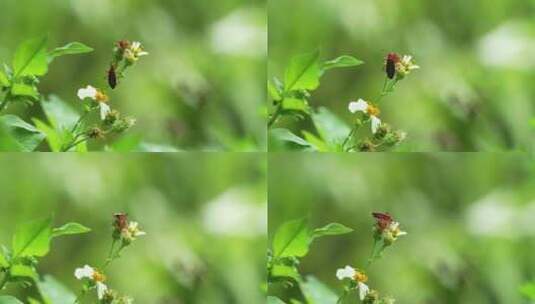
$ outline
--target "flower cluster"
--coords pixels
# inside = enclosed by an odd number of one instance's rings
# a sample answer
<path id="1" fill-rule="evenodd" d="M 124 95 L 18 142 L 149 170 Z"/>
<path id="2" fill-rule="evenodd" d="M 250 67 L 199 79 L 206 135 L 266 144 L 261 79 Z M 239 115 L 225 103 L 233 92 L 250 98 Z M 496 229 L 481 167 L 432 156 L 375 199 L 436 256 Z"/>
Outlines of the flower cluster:
<path id="1" fill-rule="evenodd" d="M 399 222 L 394 221 L 391 215 L 387 213 L 374 212 L 372 215 L 376 220 L 376 224 L 374 227 L 374 238 L 377 240 L 382 240 L 386 246 L 388 246 L 395 242 L 399 237 L 408 234 L 399 228 Z"/>
<path id="2" fill-rule="evenodd" d="M 397 53 L 389 53 L 386 58 L 385 63 L 385 70 L 387 74 L 387 77 L 391 79 L 395 76 L 398 81 L 402 79 L 409 74 L 412 70 L 419 69 L 419 66 L 414 63 L 412 56 L 408 55 L 404 55 L 400 57 Z"/>
<path id="3" fill-rule="evenodd" d="M 138 236 L 147 234 L 140 229 L 138 222 L 129 221 L 125 213 L 114 214 L 112 238 L 113 240 L 110 252 L 106 260 L 101 269 L 97 269 L 88 265 L 75 269 L 74 276 L 79 280 L 84 281 L 84 288 L 74 303 L 80 303 L 81 297 L 91 290 L 96 290 L 98 302 L 100 304 L 129 304 L 133 303 L 133 299 L 127 296 L 121 295 L 116 291 L 108 287 L 106 283 L 106 277 L 103 271 L 112 261 L 120 257 L 120 253 L 124 248 L 132 243 Z M 120 246 L 116 248 L 115 243 L 120 240 Z"/>
<path id="4" fill-rule="evenodd" d="M 118 83 L 118 81 L 124 77 L 124 73 L 127 68 L 135 64 L 141 57 L 150 54 L 144 50 L 142 44 L 137 41 L 131 42 L 128 40 L 121 40 L 116 43 L 113 52 L 113 58 L 108 71 L 108 83 L 111 88 L 114 89 Z"/>
<path id="5" fill-rule="evenodd" d="M 392 304 L 396 301 L 390 297 L 381 297 L 378 291 L 373 289 L 368 286 L 368 277 L 363 269 L 358 269 L 348 265 L 343 268 L 338 269 L 336 272 L 336 277 L 342 281 L 348 281 L 348 284 L 345 289 L 344 295 L 340 298 L 338 303 L 341 303 L 351 290 L 357 291 L 359 300 L 365 304 Z M 369 265 L 378 257 L 385 248 L 393 243 L 398 237 L 406 234 L 406 232 L 400 230 L 399 225 L 389 214 L 385 213 L 374 212 L 372 215 L 376 220 L 376 224 L 374 226 L 374 249 L 367 265 Z"/>
<path id="6" fill-rule="evenodd" d="M 124 213 L 116 213 L 114 215 L 113 232 L 113 236 L 114 240 L 119 240 L 125 247 L 135 241 L 137 237 L 147 234 L 139 228 L 139 224 L 134 221 L 128 221 L 128 216 Z"/>
<path id="7" fill-rule="evenodd" d="M 106 279 L 105 275 L 92 267 L 88 265 L 83 266 L 85 267 L 75 269 L 74 276 L 79 280 L 87 280 L 88 285 L 90 289 L 95 288 L 97 292 L 97 296 L 99 300 L 102 300 L 108 289 L 107 285 L 104 283 Z"/>
<path id="8" fill-rule="evenodd" d="M 403 141 L 406 137 L 406 133 L 398 130 L 394 130 L 379 118 L 380 112 L 378 105 L 382 98 L 393 91 L 397 82 L 401 80 L 413 70 L 420 68 L 413 61 L 412 56 L 406 55 L 401 57 L 395 53 L 389 53 L 386 58 L 385 63 L 385 67 L 386 77 L 382 91 L 374 103 L 360 98 L 356 101 L 350 101 L 348 107 L 349 112 L 353 114 L 362 113 L 362 118 L 357 118 L 351 131 L 344 142 L 343 147 L 346 151 L 351 151 L 355 150 L 365 152 L 371 152 L 375 151 L 380 147 L 392 147 Z M 372 137 L 362 139 L 355 145 L 348 148 L 345 145 L 353 139 L 357 130 L 362 124 L 370 122 Z"/>

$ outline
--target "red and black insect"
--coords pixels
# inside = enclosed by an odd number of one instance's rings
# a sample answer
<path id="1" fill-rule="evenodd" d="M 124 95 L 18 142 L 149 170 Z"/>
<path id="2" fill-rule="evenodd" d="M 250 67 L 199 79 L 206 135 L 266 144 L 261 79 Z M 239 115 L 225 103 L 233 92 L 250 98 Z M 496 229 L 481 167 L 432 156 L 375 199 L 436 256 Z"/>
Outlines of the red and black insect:
<path id="1" fill-rule="evenodd" d="M 377 221 L 377 225 L 378 227 L 381 231 L 385 229 L 392 223 L 393 219 L 391 215 L 387 213 L 373 212 L 372 215 Z"/>
<path id="2" fill-rule="evenodd" d="M 393 53 L 388 53 L 386 60 L 385 69 L 386 73 L 388 78 L 391 79 L 395 76 L 396 69 L 396 65 L 400 60 L 399 55 L 395 53 L 391 52 Z"/>
<path id="3" fill-rule="evenodd" d="M 123 213 L 115 213 L 114 216 L 115 220 L 114 225 L 116 229 L 120 231 L 127 228 L 128 226 L 128 219 L 127 214 Z"/>
<path id="4" fill-rule="evenodd" d="M 117 86 L 117 77 L 115 67 L 113 64 L 110 67 L 110 68 L 107 73 L 108 83 L 112 90 L 113 89 Z"/>

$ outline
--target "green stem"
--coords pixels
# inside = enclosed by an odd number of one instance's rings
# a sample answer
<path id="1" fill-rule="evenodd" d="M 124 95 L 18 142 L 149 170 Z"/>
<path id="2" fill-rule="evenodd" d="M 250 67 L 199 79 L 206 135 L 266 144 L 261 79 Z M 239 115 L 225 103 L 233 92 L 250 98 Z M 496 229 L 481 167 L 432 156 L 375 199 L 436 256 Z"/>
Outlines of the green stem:
<path id="1" fill-rule="evenodd" d="M 271 116 L 268 123 L 268 127 L 271 127 L 273 125 L 280 115 L 282 110 L 282 102 L 281 104 L 280 102 L 275 111 Z"/>
<path id="2" fill-rule="evenodd" d="M 75 124 L 71 130 L 71 133 L 75 133 L 75 132 L 78 128 L 82 122 L 88 115 L 91 112 L 89 111 L 84 111 L 84 114 L 80 116 L 78 120 Z"/>
<path id="3" fill-rule="evenodd" d="M 62 148 L 61 151 L 62 152 L 66 152 L 70 150 L 72 148 L 83 142 L 87 141 L 89 138 L 90 137 L 85 137 L 77 141 L 78 137 L 85 135 L 83 134 L 77 134 L 79 135 L 75 136 L 73 140 L 67 146 Z"/>
<path id="4" fill-rule="evenodd" d="M 85 294 L 85 290 L 82 289 L 78 294 L 76 297 L 74 302 L 73 303 L 73 304 L 82 303 L 80 302 L 82 298 L 83 298 Z"/>
<path id="5" fill-rule="evenodd" d="M 339 304 L 343 303 L 344 299 L 346 298 L 348 294 L 348 290 L 346 289 L 345 288 L 343 293 L 339 298 L 336 303 Z"/>

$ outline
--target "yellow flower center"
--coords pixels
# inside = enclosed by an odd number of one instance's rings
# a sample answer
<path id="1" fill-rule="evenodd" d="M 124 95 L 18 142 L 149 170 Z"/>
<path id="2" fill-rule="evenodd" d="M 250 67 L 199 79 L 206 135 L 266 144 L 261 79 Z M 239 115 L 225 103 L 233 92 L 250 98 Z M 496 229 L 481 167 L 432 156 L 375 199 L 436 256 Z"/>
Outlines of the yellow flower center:
<path id="1" fill-rule="evenodd" d="M 380 109 L 377 107 L 372 105 L 368 105 L 367 109 L 366 110 L 367 114 L 371 116 L 378 116 L 380 113 Z"/>
<path id="2" fill-rule="evenodd" d="M 94 277 L 92 277 L 95 282 L 104 282 L 106 279 L 105 275 L 97 271 L 94 271 L 93 276 Z"/>
<path id="3" fill-rule="evenodd" d="M 357 271 L 353 278 L 355 281 L 363 283 L 367 282 L 368 278 L 363 272 Z"/>
<path id="4" fill-rule="evenodd" d="M 96 95 L 95 96 L 96 101 L 100 102 L 104 102 L 104 103 L 108 101 L 109 100 L 107 95 L 101 92 L 102 91 L 97 91 Z"/>

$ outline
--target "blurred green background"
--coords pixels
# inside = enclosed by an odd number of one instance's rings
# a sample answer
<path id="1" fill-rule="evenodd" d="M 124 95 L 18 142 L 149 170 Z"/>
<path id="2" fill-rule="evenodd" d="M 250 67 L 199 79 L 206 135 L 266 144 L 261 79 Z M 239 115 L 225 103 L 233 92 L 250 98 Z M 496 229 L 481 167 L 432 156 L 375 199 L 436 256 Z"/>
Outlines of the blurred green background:
<path id="1" fill-rule="evenodd" d="M 117 89 L 110 93 L 111 105 L 123 113 L 137 118 L 137 124 L 129 136 L 146 142 L 188 150 L 264 150 L 266 145 L 265 132 L 265 91 L 266 23 L 265 0 L 221 0 L 216 2 L 207 0 L 165 0 L 143 1 L 119 0 L 5 0 L 0 2 L 0 9 L 5 15 L 0 21 L 2 32 L 0 51 L 0 62 L 10 62 L 17 46 L 26 39 L 49 33 L 49 49 L 74 41 L 79 41 L 95 48 L 93 53 L 61 58 L 53 63 L 40 85 L 40 90 L 45 96 L 54 93 L 81 110 L 81 103 L 76 96 L 76 90 L 89 84 L 103 86 L 115 41 L 122 39 L 141 41 L 150 55 L 141 59 L 136 66 L 127 72 L 127 77 Z M 29 111 L 21 106 L 12 108 L 9 112 L 20 115 L 27 121 L 30 116 L 43 115 L 38 104 Z"/>
<path id="2" fill-rule="evenodd" d="M 399 239 L 368 271 L 370 287 L 397 298 L 396 303 L 501 303 L 505 304 L 532 303 L 521 297 L 518 287 L 535 278 L 535 261 L 532 256 L 535 249 L 535 159 L 517 154 L 370 154 L 349 155 L 317 154 L 299 155 L 288 153 L 270 155 L 269 181 L 269 234 L 270 238 L 283 222 L 309 215 L 312 227 L 319 227 L 331 222 L 339 222 L 356 230 L 351 234 L 320 239 L 315 241 L 308 256 L 302 259 L 300 269 L 303 275 L 314 275 L 340 294 L 342 285 L 335 277 L 336 269 L 346 266 L 364 267 L 372 249 L 372 226 L 375 222 L 371 215 L 373 211 L 390 212 L 409 234 Z"/>
<path id="3" fill-rule="evenodd" d="M 17 223 L 55 214 L 55 227 L 71 221 L 79 222 L 93 229 L 89 234 L 53 240 L 51 252 L 41 260 L 38 269 L 40 273 L 53 275 L 74 292 L 79 292 L 82 284 L 73 277 L 74 269 L 85 264 L 99 266 L 106 257 L 111 243 L 112 213 L 123 211 L 128 213 L 131 220 L 137 221 L 147 233 L 124 251 L 123 256 L 107 269 L 108 283 L 110 287 L 135 298 L 135 303 L 162 303 L 171 304 L 194 303 L 262 303 L 265 299 L 260 287 L 265 283 L 266 208 L 265 160 L 258 154 L 231 155 L 218 153 L 203 154 L 177 153 L 171 154 L 94 154 L 81 157 L 77 155 L 41 155 L 3 154 L 0 158 L 0 190 L 2 198 L 0 202 L 0 244 L 9 245 Z M 29 295 L 34 291 L 11 285 L 3 294 Z"/>
<path id="4" fill-rule="evenodd" d="M 354 68 L 329 72 L 323 77 L 319 90 L 315 91 L 311 100 L 311 106 L 325 106 L 349 122 L 351 116 L 347 109 L 348 102 L 357 98 L 372 99 L 380 92 L 384 79 L 383 64 L 385 55 L 392 51 L 404 54 L 412 54 L 421 68 L 399 83 L 395 93 L 381 102 L 382 120 L 408 133 L 408 140 L 397 150 L 410 151 L 471 151 L 522 150 L 531 149 L 534 135 L 535 61 L 535 1 L 485 0 L 466 1 L 462 0 L 440 1 L 419 0 L 403 1 L 380 0 L 270 0 L 269 5 L 269 54 L 268 75 L 280 77 L 292 56 L 319 48 L 326 60 L 348 53 L 364 61 L 365 65 Z M 282 124 L 295 130 L 310 126 L 310 122 L 287 121 Z"/>

